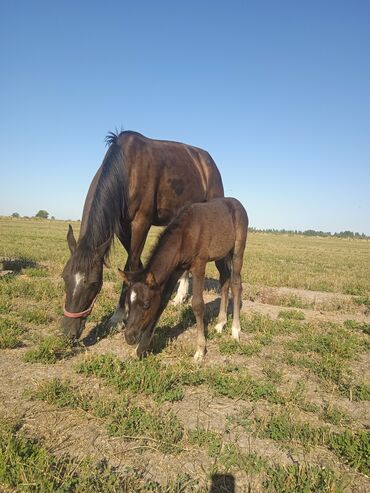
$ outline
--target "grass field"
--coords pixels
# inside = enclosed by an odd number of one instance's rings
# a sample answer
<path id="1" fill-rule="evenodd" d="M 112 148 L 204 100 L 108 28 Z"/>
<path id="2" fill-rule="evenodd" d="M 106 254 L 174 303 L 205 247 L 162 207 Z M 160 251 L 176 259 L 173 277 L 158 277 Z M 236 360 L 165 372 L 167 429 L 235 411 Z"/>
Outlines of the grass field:
<path id="1" fill-rule="evenodd" d="M 219 492 L 370 492 L 370 445 L 369 426 L 370 374 L 369 370 L 370 298 L 370 241 L 250 233 L 243 270 L 242 336 L 239 344 L 230 338 L 230 322 L 221 336 L 213 330 L 219 301 L 215 287 L 216 269 L 210 264 L 205 294 L 208 325 L 207 356 L 200 367 L 194 365 L 194 319 L 189 302 L 179 307 L 168 305 L 158 324 L 151 354 L 145 360 L 135 360 L 121 333 L 105 333 L 104 322 L 115 308 L 121 287 L 116 267 L 124 265 L 125 253 L 118 243 L 114 247 L 109 266 L 104 273 L 104 286 L 79 344 L 73 347 L 57 331 L 63 303 L 63 283 L 59 275 L 68 256 L 66 222 L 0 218 L 0 258 L 4 275 L 0 279 L 0 484 L 8 491 L 51 492 Z M 147 256 L 159 230 L 152 228 L 143 257 Z M 76 234 L 80 223 L 72 223 Z"/>

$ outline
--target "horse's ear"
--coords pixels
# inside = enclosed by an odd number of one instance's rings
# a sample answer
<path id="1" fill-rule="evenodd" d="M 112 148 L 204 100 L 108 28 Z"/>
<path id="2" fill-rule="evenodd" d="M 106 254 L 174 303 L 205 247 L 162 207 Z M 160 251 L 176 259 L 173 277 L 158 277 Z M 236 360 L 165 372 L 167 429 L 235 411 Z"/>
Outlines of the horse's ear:
<path id="1" fill-rule="evenodd" d="M 153 273 L 151 272 L 149 272 L 146 277 L 145 282 L 150 288 L 155 288 L 157 285 L 157 283 Z"/>
<path id="2" fill-rule="evenodd" d="M 67 242 L 72 256 L 74 252 L 75 252 L 77 244 L 76 241 L 71 224 L 69 224 L 69 226 L 67 236 Z"/>
<path id="3" fill-rule="evenodd" d="M 96 254 L 99 258 L 103 259 L 110 246 L 111 242 L 111 241 L 109 238 L 107 241 L 98 246 L 96 250 Z"/>

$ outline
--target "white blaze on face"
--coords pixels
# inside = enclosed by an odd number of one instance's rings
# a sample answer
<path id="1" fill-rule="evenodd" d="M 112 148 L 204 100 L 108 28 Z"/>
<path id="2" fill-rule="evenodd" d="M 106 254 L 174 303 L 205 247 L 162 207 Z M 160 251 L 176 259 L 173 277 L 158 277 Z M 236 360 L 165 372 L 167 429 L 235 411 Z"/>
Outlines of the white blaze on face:
<path id="1" fill-rule="evenodd" d="M 130 296 L 130 302 L 132 303 L 136 300 L 137 296 L 137 293 L 133 290 L 132 289 Z"/>
<path id="2" fill-rule="evenodd" d="M 79 272 L 77 272 L 74 277 L 75 281 L 75 286 L 73 292 L 73 296 L 74 296 L 77 290 L 79 285 L 84 279 L 84 274 Z"/>

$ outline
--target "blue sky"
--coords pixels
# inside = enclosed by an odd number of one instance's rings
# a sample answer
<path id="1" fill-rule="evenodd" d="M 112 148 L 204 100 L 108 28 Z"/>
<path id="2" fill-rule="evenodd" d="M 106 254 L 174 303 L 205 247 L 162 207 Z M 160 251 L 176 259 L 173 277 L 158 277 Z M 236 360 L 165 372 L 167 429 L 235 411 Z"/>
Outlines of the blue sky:
<path id="1" fill-rule="evenodd" d="M 23 1 L 1 2 L 0 29 L 0 161 L 1 173 L 0 214 L 34 215 L 41 208 L 60 218 L 79 218 L 89 184 L 105 153 L 104 138 L 107 132 L 121 127 L 138 131 L 150 137 L 182 141 L 207 149 L 216 161 L 223 177 L 226 194 L 240 199 L 248 210 L 252 226 L 333 231 L 350 230 L 370 233 L 370 2 L 366 0 L 254 1 L 85 1 Z"/>

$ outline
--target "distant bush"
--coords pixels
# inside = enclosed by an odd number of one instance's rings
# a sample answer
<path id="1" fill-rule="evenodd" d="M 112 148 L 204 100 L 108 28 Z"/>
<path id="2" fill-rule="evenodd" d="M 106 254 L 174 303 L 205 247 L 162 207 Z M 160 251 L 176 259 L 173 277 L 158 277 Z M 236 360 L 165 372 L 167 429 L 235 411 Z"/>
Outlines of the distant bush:
<path id="1" fill-rule="evenodd" d="M 13 212 L 15 213 L 12 213 L 11 217 L 15 218 L 19 218 L 20 216 L 21 215 L 17 212 Z"/>
<path id="2" fill-rule="evenodd" d="M 49 214 L 46 210 L 39 210 L 35 217 L 46 219 L 48 218 Z"/>

